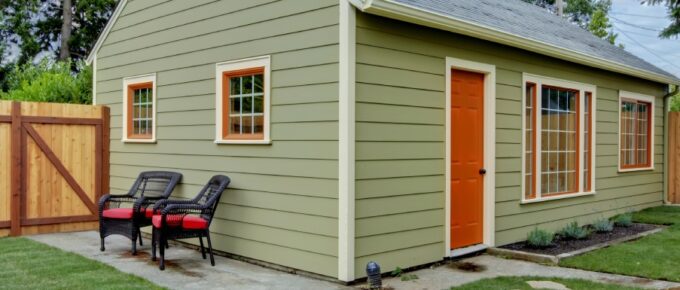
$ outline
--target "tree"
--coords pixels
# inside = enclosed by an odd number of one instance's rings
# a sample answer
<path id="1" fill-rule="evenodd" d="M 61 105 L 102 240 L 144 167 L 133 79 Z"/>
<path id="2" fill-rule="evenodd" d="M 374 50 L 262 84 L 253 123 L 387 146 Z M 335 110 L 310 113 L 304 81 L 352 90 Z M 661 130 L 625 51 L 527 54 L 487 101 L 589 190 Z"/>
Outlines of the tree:
<path id="1" fill-rule="evenodd" d="M 18 47 L 19 55 L 16 62 L 22 64 L 34 61 L 37 56 L 47 55 L 60 60 L 79 60 L 85 58 L 93 46 L 112 13 L 118 0 L 0 0 L 0 8 L 3 12 L 0 16 L 0 25 L 2 29 L 0 39 L 5 45 Z"/>
<path id="2" fill-rule="evenodd" d="M 660 32 L 659 37 L 667 39 L 673 37 L 677 38 L 680 34 L 680 0 L 647 0 L 642 2 L 643 4 L 656 5 L 665 5 L 668 11 L 668 16 L 672 22 L 665 28 Z"/>
<path id="3" fill-rule="evenodd" d="M 596 36 L 603 39 L 607 40 L 610 44 L 615 44 L 618 34 L 614 33 L 612 29 L 612 24 L 611 24 L 607 15 L 602 9 L 597 9 L 593 14 L 589 23 L 588 24 L 587 29 Z"/>
<path id="4" fill-rule="evenodd" d="M 611 0 L 566 0 L 566 5 L 564 9 L 564 17 L 573 23 L 589 31 L 598 37 L 603 39 L 614 45 L 618 35 L 614 33 L 608 15 L 611 8 Z M 556 0 L 522 0 L 526 2 L 545 8 L 552 13 L 557 14 L 557 9 L 555 6 Z M 668 0 L 671 1 L 680 1 L 680 0 Z M 620 43 L 619 47 L 623 47 Z"/>

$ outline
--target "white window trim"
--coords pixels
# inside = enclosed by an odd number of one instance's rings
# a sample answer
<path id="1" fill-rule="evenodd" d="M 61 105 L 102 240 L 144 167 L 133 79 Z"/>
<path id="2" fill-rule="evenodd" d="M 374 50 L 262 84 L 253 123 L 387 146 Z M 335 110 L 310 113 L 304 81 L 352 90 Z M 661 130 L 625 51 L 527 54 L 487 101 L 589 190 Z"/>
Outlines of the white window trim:
<path id="1" fill-rule="evenodd" d="M 484 133 L 484 167 L 486 171 L 483 182 L 483 243 L 478 247 L 495 247 L 495 194 L 496 130 L 496 69 L 494 65 L 450 57 L 445 58 L 445 94 L 445 109 L 446 123 L 445 138 L 446 142 L 445 157 L 445 207 L 444 236 L 445 242 L 443 250 L 444 257 L 450 257 L 463 254 L 476 247 L 456 249 L 452 251 L 450 247 L 451 243 L 450 229 L 451 219 L 451 186 L 449 180 L 451 180 L 451 156 L 450 152 L 452 135 L 451 134 L 451 79 L 452 69 L 457 69 L 484 74 L 484 122 L 483 127 Z"/>
<path id="2" fill-rule="evenodd" d="M 522 145 L 521 164 L 521 203 L 525 204 L 585 196 L 596 194 L 596 147 L 597 99 L 597 87 L 593 85 L 524 73 L 522 87 L 522 120 L 521 141 Z M 537 103 L 534 109 L 541 107 L 541 99 L 540 94 L 542 85 L 546 85 L 578 90 L 581 101 L 581 105 L 587 91 L 591 93 L 591 114 L 592 121 L 590 130 L 591 140 L 590 156 L 591 164 L 591 191 L 583 191 L 584 185 L 583 178 L 579 178 L 578 192 L 573 193 L 542 197 L 539 189 L 536 193 L 537 197 L 532 199 L 527 199 L 525 193 L 526 184 L 525 180 L 526 166 L 526 140 L 525 136 L 526 124 L 526 86 L 527 82 L 535 83 L 537 92 Z M 540 155 L 538 155 L 534 174 L 541 171 Z M 579 165 L 583 164 L 584 158 L 583 149 L 578 155 L 579 161 Z M 579 132 L 583 133 L 585 121 L 579 123 Z M 541 136 L 536 132 L 536 142 L 540 147 Z M 579 148 L 584 148 L 584 142 L 583 138 L 579 138 Z M 541 120 L 537 117 L 536 124 L 534 124 L 534 131 L 538 128 Z M 540 178 L 536 178 L 535 188 L 540 189 Z M 584 120 L 584 111 L 579 112 L 579 120 Z M 583 172 L 579 167 L 579 174 Z"/>
<path id="3" fill-rule="evenodd" d="M 654 133 L 655 129 L 655 97 L 653 96 L 636 93 L 627 91 L 619 90 L 618 109 L 618 117 L 617 124 L 618 138 L 617 142 L 618 146 L 617 155 L 618 172 L 624 172 L 645 171 L 654 170 L 654 151 L 655 143 L 654 141 L 655 137 Z M 621 159 L 621 103 L 623 99 L 631 99 L 650 103 L 651 110 L 650 114 L 651 128 L 650 135 L 651 133 L 651 144 L 649 144 L 650 154 L 650 166 L 637 168 L 622 168 Z"/>
<path id="4" fill-rule="evenodd" d="M 121 141 L 125 143 L 156 143 L 157 119 L 157 100 L 156 77 L 156 73 L 123 78 L 123 103 L 122 134 Z M 152 82 L 152 100 L 153 104 L 152 109 L 152 139 L 140 139 L 128 138 L 127 126 L 128 102 L 128 89 L 130 85 Z"/>
<path id="5" fill-rule="evenodd" d="M 271 144 L 270 135 L 270 130 L 271 126 L 270 121 L 271 101 L 271 69 L 270 67 L 271 59 L 268 54 L 267 56 L 263 56 L 243 59 L 224 62 L 216 64 L 216 85 L 215 89 L 216 111 L 216 119 L 215 144 Z M 222 135 L 223 123 L 223 90 L 223 73 L 232 71 L 253 68 L 264 67 L 264 133 L 264 138 L 260 140 L 244 140 L 224 139 Z"/>

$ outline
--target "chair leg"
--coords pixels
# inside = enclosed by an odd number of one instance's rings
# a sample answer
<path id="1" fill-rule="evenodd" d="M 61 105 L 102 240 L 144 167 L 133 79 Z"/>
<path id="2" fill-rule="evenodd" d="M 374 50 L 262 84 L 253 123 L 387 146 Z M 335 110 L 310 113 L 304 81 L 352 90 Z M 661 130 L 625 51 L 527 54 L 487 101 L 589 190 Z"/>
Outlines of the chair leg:
<path id="1" fill-rule="evenodd" d="M 162 244 L 166 243 L 164 235 L 161 232 L 159 237 L 160 243 L 159 251 L 160 253 L 160 259 L 159 268 L 160 270 L 164 270 L 165 268 L 165 248 Z"/>
<path id="2" fill-rule="evenodd" d="M 213 266 L 215 266 L 214 258 L 213 253 L 211 242 L 210 235 L 209 231 L 206 231 L 206 235 L 209 251 L 209 253 L 212 267 Z"/>
<path id="3" fill-rule="evenodd" d="M 135 229 L 134 228 L 131 237 L 131 242 L 132 250 L 131 248 L 132 254 L 132 255 L 136 255 L 137 253 L 136 249 L 137 237 L 137 230 Z"/>
<path id="4" fill-rule="evenodd" d="M 100 247 L 100 251 L 103 251 L 101 252 L 105 251 L 105 240 L 104 242 L 105 238 L 103 237 L 101 237 L 100 240 L 101 244 Z"/>
<path id="5" fill-rule="evenodd" d="M 137 228 L 138 233 L 139 245 L 142 246 L 143 246 L 142 236 L 141 233 L 141 229 L 139 228 Z"/>
<path id="6" fill-rule="evenodd" d="M 200 244 L 202 256 L 203 259 L 206 259 L 206 255 L 204 245 L 202 236 L 200 237 L 199 238 Z"/>
<path id="7" fill-rule="evenodd" d="M 152 248 L 152 258 L 151 256 L 152 261 L 156 261 L 156 248 L 157 242 L 156 238 L 157 234 L 157 231 L 155 227 L 153 227 L 152 230 L 151 246 Z"/>

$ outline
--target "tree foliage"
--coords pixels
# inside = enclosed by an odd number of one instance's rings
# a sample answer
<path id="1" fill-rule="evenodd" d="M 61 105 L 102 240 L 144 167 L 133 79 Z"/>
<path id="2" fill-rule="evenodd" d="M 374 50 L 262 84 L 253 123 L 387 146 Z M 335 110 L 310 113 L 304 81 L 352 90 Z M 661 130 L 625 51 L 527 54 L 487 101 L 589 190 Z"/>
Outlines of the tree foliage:
<path id="1" fill-rule="evenodd" d="M 89 53 L 106 24 L 119 0 L 0 0 L 0 95 L 0 99 L 74 103 L 91 103 L 91 68 L 85 66 L 82 61 Z"/>
<path id="2" fill-rule="evenodd" d="M 641 2 L 652 5 L 662 5 L 666 6 L 668 15 L 667 16 L 671 19 L 671 23 L 665 28 L 660 32 L 659 37 L 668 39 L 673 37 L 677 38 L 680 34 L 680 0 L 647 0 Z"/>
<path id="3" fill-rule="evenodd" d="M 613 33 L 612 26 L 608 16 L 611 6 L 611 0 L 565 0 L 564 15 L 562 16 L 575 24 L 614 45 L 618 35 Z M 556 0 L 522 0 L 526 2 L 545 8 L 552 13 L 557 13 Z"/>
<path id="4" fill-rule="evenodd" d="M 71 0 L 71 10 L 72 18 L 69 24 L 64 22 L 62 6 L 65 0 L 0 0 L 0 7 L 3 11 L 0 15 L 0 39 L 4 44 L 17 46 L 20 54 L 16 62 L 22 64 L 34 61 L 36 57 L 46 54 L 56 59 L 60 54 L 62 32 L 64 24 L 70 28 L 71 34 L 67 42 L 69 47 L 68 58 L 75 61 L 85 58 L 91 49 L 112 13 L 118 0 Z"/>
<path id="5" fill-rule="evenodd" d="M 45 59 L 37 64 L 28 63 L 21 65 L 15 65 L 7 76 L 6 84 L 8 88 L 6 92 L 0 92 L 0 99 L 11 100 L 45 102 L 72 103 L 87 104 L 92 102 L 92 74 L 91 67 L 84 65 L 82 61 L 72 65 L 71 61 L 61 62 L 55 62 Z M 78 73 L 72 72 L 71 67 L 74 65 L 80 68 Z"/>

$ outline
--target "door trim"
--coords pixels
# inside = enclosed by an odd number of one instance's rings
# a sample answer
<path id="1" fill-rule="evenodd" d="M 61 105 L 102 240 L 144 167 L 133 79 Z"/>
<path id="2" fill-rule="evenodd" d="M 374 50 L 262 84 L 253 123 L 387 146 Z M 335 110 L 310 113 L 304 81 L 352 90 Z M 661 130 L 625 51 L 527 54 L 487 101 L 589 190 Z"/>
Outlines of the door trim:
<path id="1" fill-rule="evenodd" d="M 452 69 L 456 69 L 480 73 L 484 74 L 484 149 L 484 167 L 487 172 L 483 180 L 484 191 L 483 196 L 484 200 L 483 205 L 483 245 L 490 247 L 494 247 L 495 221 L 495 138 L 495 121 L 496 69 L 494 65 L 476 62 L 460 59 L 450 57 L 446 57 L 446 67 L 445 65 L 446 76 L 445 80 L 446 86 L 446 103 L 445 107 L 446 117 L 446 136 L 445 159 L 446 163 L 445 170 L 445 232 L 444 257 L 452 256 L 450 235 L 451 199 L 451 186 L 449 181 L 451 178 L 451 171 L 450 166 L 451 158 L 450 154 L 451 140 L 451 85 Z"/>

